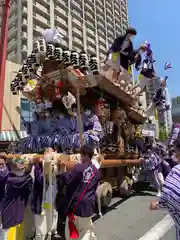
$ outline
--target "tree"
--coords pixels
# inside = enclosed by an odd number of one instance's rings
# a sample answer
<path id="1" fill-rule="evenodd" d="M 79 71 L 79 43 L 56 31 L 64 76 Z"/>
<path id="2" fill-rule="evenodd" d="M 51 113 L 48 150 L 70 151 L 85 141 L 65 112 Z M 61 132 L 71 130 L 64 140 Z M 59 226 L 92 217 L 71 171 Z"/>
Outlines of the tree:
<path id="1" fill-rule="evenodd" d="M 159 129 L 159 140 L 162 141 L 163 141 L 163 128 L 161 126 Z"/>

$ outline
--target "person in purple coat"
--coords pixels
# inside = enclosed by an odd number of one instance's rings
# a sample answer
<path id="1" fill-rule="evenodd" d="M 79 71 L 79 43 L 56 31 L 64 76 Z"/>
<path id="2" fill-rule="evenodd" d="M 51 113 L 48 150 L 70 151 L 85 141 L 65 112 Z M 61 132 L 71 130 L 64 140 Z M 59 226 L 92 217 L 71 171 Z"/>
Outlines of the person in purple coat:
<path id="1" fill-rule="evenodd" d="M 2 225 L 3 229 L 7 230 L 13 227 L 22 223 L 24 219 L 24 211 L 31 191 L 32 185 L 32 178 L 29 173 L 26 172 L 24 164 L 21 159 L 16 160 L 15 158 L 10 165 L 10 170 L 11 170 L 8 175 L 5 188 L 5 193 L 3 198 L 1 202 L 0 210 L 2 222 Z"/>
<path id="2" fill-rule="evenodd" d="M 174 221 L 176 229 L 176 240 L 180 240 L 180 191 L 179 193 L 180 185 L 180 164 L 179 164 L 174 167 L 166 178 L 163 186 L 161 196 L 159 200 L 160 201 L 152 201 L 150 205 L 150 209 L 153 210 L 161 209 L 162 208 L 166 208 Z"/>
<path id="3" fill-rule="evenodd" d="M 64 183 L 66 182 L 67 187 L 65 197 L 66 201 L 65 212 L 67 217 L 66 220 L 66 240 L 73 238 L 80 240 L 81 239 L 93 240 L 97 239 L 95 234 L 94 234 L 92 221 L 91 218 L 94 212 L 95 206 L 96 192 L 100 179 L 100 173 L 98 169 L 92 164 L 91 160 L 94 154 L 94 148 L 88 145 L 84 145 L 81 149 L 80 153 L 81 153 L 82 162 L 79 164 L 77 164 L 71 172 L 67 172 L 63 174 L 63 178 Z"/>
<path id="4" fill-rule="evenodd" d="M 160 157 L 153 151 L 152 150 L 152 145 L 147 145 L 146 147 L 147 149 L 145 150 L 141 159 L 141 164 L 145 174 L 148 176 L 148 179 L 151 184 L 154 185 L 158 192 L 157 194 L 158 198 L 161 194 L 162 184 L 163 186 L 164 181 L 160 167 L 162 161 Z"/>
<path id="5" fill-rule="evenodd" d="M 6 163 L 6 157 L 4 155 L 0 155 L 0 205 L 3 198 L 4 198 L 5 192 L 5 187 L 8 176 L 9 171 L 8 170 Z"/>

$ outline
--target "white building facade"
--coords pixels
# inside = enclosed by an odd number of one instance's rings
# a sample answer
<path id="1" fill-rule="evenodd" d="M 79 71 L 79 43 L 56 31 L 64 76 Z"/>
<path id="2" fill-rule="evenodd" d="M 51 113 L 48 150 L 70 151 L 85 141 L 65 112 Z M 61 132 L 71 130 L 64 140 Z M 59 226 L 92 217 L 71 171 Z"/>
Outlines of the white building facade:
<path id="1" fill-rule="evenodd" d="M 32 50 L 32 45 L 33 39 L 39 36 L 45 29 L 52 28 L 57 28 L 64 38 L 63 41 L 63 45 L 80 50 L 85 49 L 89 54 L 94 53 L 99 57 L 104 57 L 110 45 L 116 37 L 124 32 L 128 26 L 128 0 L 116 0 L 112 1 L 106 0 L 11 0 L 11 6 L 8 27 L 9 31 L 8 42 L 8 59 L 13 62 L 20 63 L 23 61 Z"/>

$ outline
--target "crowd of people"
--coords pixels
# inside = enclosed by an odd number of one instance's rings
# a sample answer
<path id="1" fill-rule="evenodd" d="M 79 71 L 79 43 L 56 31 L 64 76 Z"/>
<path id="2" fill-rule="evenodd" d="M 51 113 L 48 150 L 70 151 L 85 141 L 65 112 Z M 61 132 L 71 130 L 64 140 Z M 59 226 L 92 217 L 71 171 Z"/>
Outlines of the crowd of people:
<path id="1" fill-rule="evenodd" d="M 54 203 L 53 222 L 53 226 L 50 231 L 54 235 L 55 239 L 63 239 L 61 240 L 75 239 L 90 240 L 99 238 L 95 234 L 92 221 L 92 217 L 95 211 L 96 195 L 96 191 L 100 181 L 100 165 L 97 158 L 94 158 L 94 148 L 89 145 L 84 145 L 81 149 L 81 161 L 70 171 L 66 171 L 66 165 L 61 161 L 61 169 L 54 169 L 56 178 L 54 182 L 55 189 L 53 199 Z M 36 163 L 32 161 L 26 168 L 22 158 L 21 160 L 15 159 L 7 163 L 5 155 L 0 155 L 0 193 L 1 235 L 2 239 L 9 239 L 10 229 L 14 227 L 20 228 L 24 220 L 25 208 L 29 206 L 34 217 L 28 225 L 29 229 L 33 221 L 35 225 L 31 233 L 36 234 L 32 237 L 37 240 L 44 240 L 48 232 L 47 224 L 44 220 L 44 210 L 47 214 L 46 202 L 43 187 L 44 182 L 43 177 L 45 166 L 40 162 Z M 177 229 L 177 234 L 179 234 L 179 195 L 178 190 L 179 182 L 178 178 L 180 173 L 179 165 L 173 149 L 168 150 L 163 146 L 157 143 L 145 144 L 141 159 L 141 167 L 144 174 L 148 176 L 148 180 L 153 186 L 157 190 L 158 202 L 152 202 L 151 209 L 157 209 L 163 207 L 167 208 L 175 221 Z M 53 149 L 48 149 L 44 154 L 55 152 Z M 18 240 L 25 239 L 20 234 L 20 229 L 18 235 Z M 34 176 L 32 176 L 32 167 L 34 167 Z"/>

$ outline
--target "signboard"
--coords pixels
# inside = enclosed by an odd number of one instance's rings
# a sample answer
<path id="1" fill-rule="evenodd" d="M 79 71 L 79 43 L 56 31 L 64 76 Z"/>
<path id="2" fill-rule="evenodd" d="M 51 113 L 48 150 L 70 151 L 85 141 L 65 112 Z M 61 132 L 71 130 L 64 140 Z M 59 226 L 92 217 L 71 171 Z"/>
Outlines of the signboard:
<path id="1" fill-rule="evenodd" d="M 156 125 L 154 124 L 148 123 L 144 123 L 144 125 L 142 127 L 142 135 L 144 136 L 155 137 L 156 135 Z"/>
<path id="2" fill-rule="evenodd" d="M 147 130 L 157 131 L 156 130 L 156 125 L 154 124 L 148 123 L 144 123 L 143 127 L 142 128 L 142 129 Z"/>
<path id="3" fill-rule="evenodd" d="M 150 130 L 146 130 L 142 129 L 142 134 L 143 136 L 154 137 L 155 135 L 155 131 Z"/>

